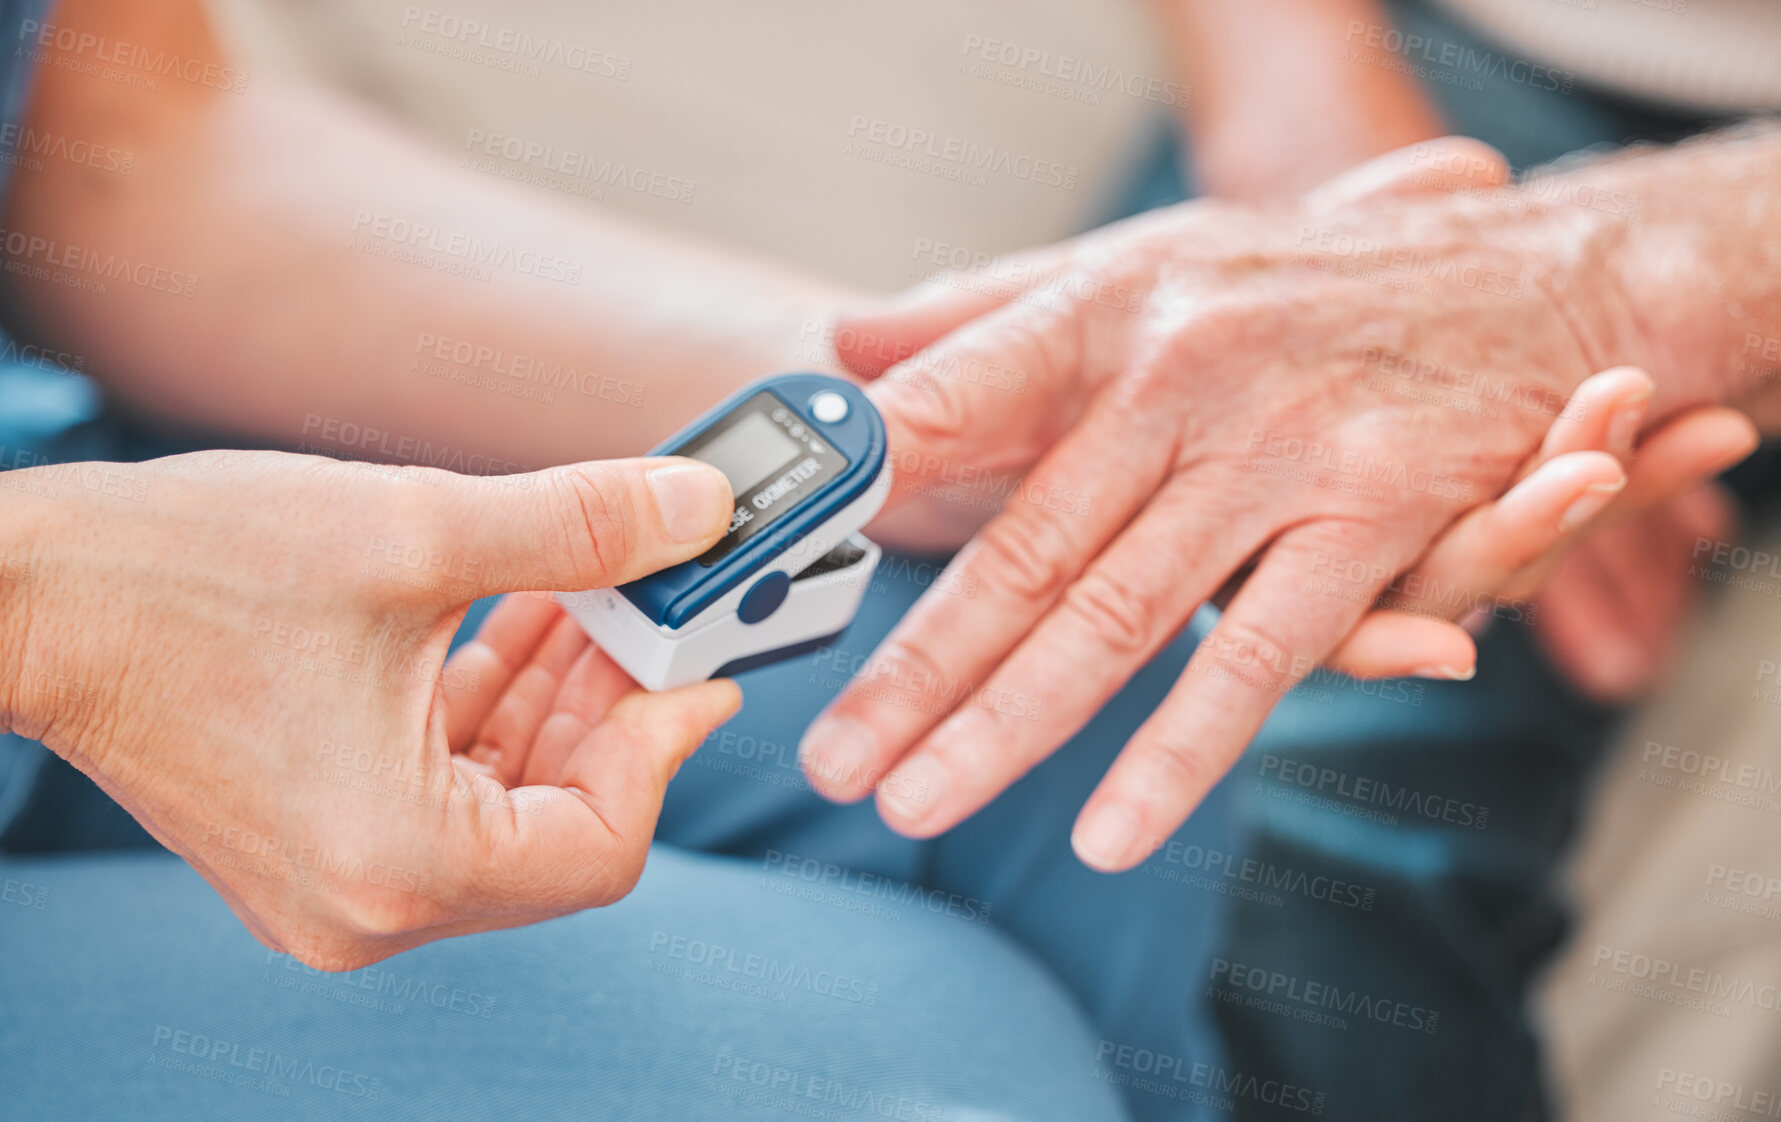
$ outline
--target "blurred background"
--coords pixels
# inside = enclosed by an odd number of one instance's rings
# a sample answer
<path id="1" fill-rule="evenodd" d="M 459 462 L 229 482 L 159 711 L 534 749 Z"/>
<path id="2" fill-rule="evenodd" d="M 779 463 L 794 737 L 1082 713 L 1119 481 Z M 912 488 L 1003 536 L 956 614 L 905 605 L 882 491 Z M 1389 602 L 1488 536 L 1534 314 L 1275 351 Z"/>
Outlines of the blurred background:
<path id="1" fill-rule="evenodd" d="M 1056 240 L 1104 219 L 1119 206 L 1134 171 L 1172 122 L 1167 104 L 1042 75 L 1040 65 L 983 61 L 986 46 L 997 58 L 1044 51 L 1052 67 L 1071 57 L 1102 70 L 1173 81 L 1146 4 L 1138 0 L 916 1 L 894 5 L 787 0 L 762 7 L 707 0 L 688 4 L 577 4 L 543 0 L 468 0 L 445 9 L 381 0 L 213 0 L 220 25 L 250 72 L 315 78 L 361 95 L 453 150 L 597 205 L 771 254 L 861 286 L 896 290 L 935 270 L 933 245 L 991 255 Z M 1003 173 L 973 182 L 910 171 L 857 155 L 868 136 L 854 127 L 858 117 L 897 126 L 1045 160 L 1078 173 L 1072 190 Z M 528 162 L 487 157 L 479 144 L 490 134 L 587 156 L 691 184 L 691 204 L 613 185 L 591 195 L 578 177 L 545 170 L 543 156 Z M 498 45 L 523 36 L 543 58 L 534 63 Z"/>

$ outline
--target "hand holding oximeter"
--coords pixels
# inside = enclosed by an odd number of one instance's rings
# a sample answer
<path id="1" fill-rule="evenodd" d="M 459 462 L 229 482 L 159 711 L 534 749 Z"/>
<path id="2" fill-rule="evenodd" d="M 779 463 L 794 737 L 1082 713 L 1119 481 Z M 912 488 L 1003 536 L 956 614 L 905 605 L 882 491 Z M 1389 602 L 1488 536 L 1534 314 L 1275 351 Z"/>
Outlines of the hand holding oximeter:
<path id="1" fill-rule="evenodd" d="M 757 381 L 738 392 L 649 453 L 690 457 L 714 465 L 728 477 L 736 501 L 728 533 L 704 555 L 621 587 L 557 595 L 566 610 L 615 662 L 646 688 L 659 691 L 748 669 L 818 648 L 835 639 L 853 619 L 881 554 L 878 546 L 856 534 L 881 508 L 891 484 L 883 422 L 865 395 L 847 381 L 820 374 L 783 374 Z"/>

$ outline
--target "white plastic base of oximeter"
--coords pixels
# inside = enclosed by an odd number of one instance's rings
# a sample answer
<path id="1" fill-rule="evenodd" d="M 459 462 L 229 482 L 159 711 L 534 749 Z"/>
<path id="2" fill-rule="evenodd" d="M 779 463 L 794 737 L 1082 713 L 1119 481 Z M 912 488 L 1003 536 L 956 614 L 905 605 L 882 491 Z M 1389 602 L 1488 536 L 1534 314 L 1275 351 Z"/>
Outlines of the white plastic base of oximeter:
<path id="1" fill-rule="evenodd" d="M 654 624 L 623 595 L 612 589 L 557 594 L 566 610 L 610 657 L 645 688 L 659 691 L 706 680 L 732 664 L 759 664 L 779 653 L 794 653 L 838 634 L 853 620 L 881 556 L 879 546 L 856 534 L 845 541 L 862 552 L 851 565 L 793 577 L 782 605 L 759 623 L 744 623 L 731 603 L 727 610 L 704 613 L 704 618 L 677 630 Z"/>

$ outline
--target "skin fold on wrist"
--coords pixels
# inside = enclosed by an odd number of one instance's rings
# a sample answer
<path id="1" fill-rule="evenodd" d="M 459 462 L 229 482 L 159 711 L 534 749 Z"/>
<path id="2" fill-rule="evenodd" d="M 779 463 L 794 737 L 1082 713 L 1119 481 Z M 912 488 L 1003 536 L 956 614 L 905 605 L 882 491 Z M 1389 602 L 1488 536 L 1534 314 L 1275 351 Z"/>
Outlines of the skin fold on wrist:
<path id="1" fill-rule="evenodd" d="M 21 469 L 0 473 L 0 727 L 39 740 L 61 723 L 63 708 L 70 694 L 87 692 L 76 688 L 77 679 L 55 664 L 50 636 L 56 631 L 48 617 L 54 570 L 48 551 L 60 530 L 53 523 L 67 518 L 58 512 L 46 469 Z"/>

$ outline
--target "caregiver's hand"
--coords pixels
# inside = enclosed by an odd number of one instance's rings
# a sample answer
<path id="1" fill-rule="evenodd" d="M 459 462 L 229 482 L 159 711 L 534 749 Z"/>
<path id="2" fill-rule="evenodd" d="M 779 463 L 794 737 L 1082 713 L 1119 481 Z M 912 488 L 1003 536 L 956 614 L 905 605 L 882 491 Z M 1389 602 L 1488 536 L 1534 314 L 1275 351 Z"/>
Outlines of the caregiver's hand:
<path id="1" fill-rule="evenodd" d="M 739 703 L 735 685 L 718 681 L 654 696 L 641 691 L 540 597 L 512 597 L 495 611 L 479 640 L 446 665 L 446 648 L 470 600 L 516 589 L 582 589 L 616 584 L 699 554 L 726 529 L 732 499 L 722 474 L 686 460 L 611 460 L 498 479 L 393 469 L 273 453 L 204 453 L 132 465 L 82 464 L 1 475 L 0 717 L 78 765 L 210 881 L 260 940 L 321 969 L 347 970 L 442 936 L 523 924 L 622 898 L 640 874 L 666 783 L 682 761 Z"/>
<path id="2" fill-rule="evenodd" d="M 975 810 L 1070 737 L 1228 578 L 1254 568 L 1166 701 L 1139 731 L 1083 811 L 1074 838 L 1079 855 L 1099 869 L 1129 868 L 1172 831 L 1239 754 L 1276 700 L 1343 640 L 1393 576 L 1409 567 L 1446 525 L 1503 490 L 1539 445 L 1556 402 L 1611 360 L 1653 365 L 1617 281 L 1618 219 L 1597 211 L 1519 206 L 1507 191 L 1451 196 L 1395 195 L 1267 208 L 1201 202 L 1154 213 L 1078 240 L 1037 276 L 1021 299 L 971 320 L 873 387 L 890 428 L 901 490 L 1023 475 L 1001 512 L 959 556 L 945 588 L 973 587 L 972 598 L 929 592 L 805 742 L 811 776 L 835 797 L 859 797 L 876 775 L 885 820 L 911 835 L 937 834 Z M 1307 581 L 1333 558 L 1368 558 L 1376 577 L 1322 592 Z M 918 314 L 944 330 L 962 321 L 929 307 Z M 981 314 L 981 298 L 959 299 L 961 313 Z"/>
<path id="3" fill-rule="evenodd" d="M 1636 419 L 1656 389 L 1644 371 L 1622 367 L 1592 376 L 1571 397 L 1515 485 L 1499 499 L 1479 505 L 1445 531 L 1411 571 L 1394 578 L 1387 592 L 1325 662 L 1354 676 L 1470 677 L 1476 656 L 1470 634 L 1451 620 L 1487 627 L 1495 618 L 1534 624 L 1549 657 L 1578 689 L 1605 703 L 1625 702 L 1657 683 L 1698 583 L 1687 574 L 1690 555 L 1699 538 L 1720 539 L 1730 532 L 1731 510 L 1712 479 L 1757 448 L 1759 434 L 1747 416 L 1725 407 L 1698 406 L 1665 420 L 1633 448 Z M 1371 570 L 1365 558 L 1329 559 L 1313 582 L 1339 585 Z"/>

